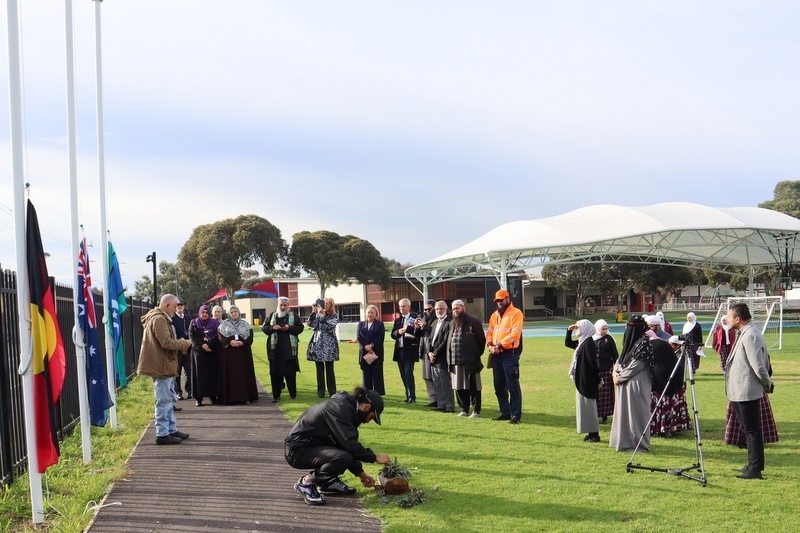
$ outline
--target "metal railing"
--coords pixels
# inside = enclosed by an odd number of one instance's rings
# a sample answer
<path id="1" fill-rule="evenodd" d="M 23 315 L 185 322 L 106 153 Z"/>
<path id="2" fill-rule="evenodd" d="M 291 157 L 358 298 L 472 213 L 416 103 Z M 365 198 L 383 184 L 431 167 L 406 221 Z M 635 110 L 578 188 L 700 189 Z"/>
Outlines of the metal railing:
<path id="1" fill-rule="evenodd" d="M 3 485 L 11 483 L 14 478 L 23 474 L 27 465 L 27 452 L 25 444 L 25 427 L 22 385 L 22 379 L 18 372 L 20 357 L 19 329 L 17 305 L 17 280 L 14 271 L 0 271 L 0 474 Z M 55 283 L 56 314 L 64 343 L 66 358 L 66 376 L 62 393 L 56 405 L 56 429 L 60 441 L 72 432 L 80 417 L 79 407 L 76 348 L 70 337 L 74 324 L 73 303 L 73 288 Z M 123 336 L 125 347 L 125 375 L 132 376 L 135 372 L 142 335 L 141 316 L 149 310 L 149 305 L 128 297 L 128 310 L 123 316 Z M 98 319 L 103 316 L 102 297 L 96 296 L 95 303 Z M 104 347 L 105 329 L 101 322 L 98 326 L 99 346 Z"/>

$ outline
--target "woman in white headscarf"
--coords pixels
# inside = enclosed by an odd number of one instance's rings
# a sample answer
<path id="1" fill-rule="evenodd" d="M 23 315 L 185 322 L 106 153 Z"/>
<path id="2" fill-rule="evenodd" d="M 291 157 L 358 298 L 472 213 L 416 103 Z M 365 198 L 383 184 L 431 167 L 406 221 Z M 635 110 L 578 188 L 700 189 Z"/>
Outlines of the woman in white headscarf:
<path id="1" fill-rule="evenodd" d="M 684 325 L 682 332 L 684 337 L 687 349 L 691 352 L 690 356 L 693 372 L 696 372 L 699 367 L 700 359 L 698 352 L 702 347 L 703 343 L 703 337 L 702 328 L 697 320 L 696 314 L 690 311 L 687 315 L 687 321 Z"/>
<path id="2" fill-rule="evenodd" d="M 727 359 L 735 339 L 735 331 L 729 324 L 727 315 L 722 315 L 720 322 L 717 326 L 714 333 L 712 344 L 713 349 L 718 353 L 720 357 L 721 367 L 724 374 L 726 367 Z"/>
<path id="3" fill-rule="evenodd" d="M 219 337 L 223 348 L 220 360 L 220 384 L 218 400 L 224 404 L 247 403 L 258 400 L 258 391 L 256 381 L 251 347 L 253 342 L 253 335 L 252 326 L 245 320 L 241 318 L 239 308 L 232 304 L 228 311 L 229 317 L 222 322 L 219 327 Z"/>
<path id="4" fill-rule="evenodd" d="M 661 319 L 662 325 L 662 329 L 666 332 L 671 336 L 674 335 L 673 329 L 671 324 L 667 321 L 663 312 L 659 310 L 656 314 L 657 317 Z"/>
<path id="5" fill-rule="evenodd" d="M 595 332 L 595 327 L 590 321 L 583 319 L 567 328 L 565 340 L 565 346 L 574 349 L 570 372 L 570 376 L 576 386 L 576 420 L 578 433 L 587 433 L 584 441 L 593 443 L 600 442 L 597 412 L 597 401 L 600 383 L 597 351 L 597 347 L 592 338 Z M 577 330 L 579 335 L 578 340 L 572 340 L 572 332 Z"/>
<path id="6" fill-rule="evenodd" d="M 614 391 L 614 387 L 612 379 L 612 369 L 619 356 L 618 350 L 614 338 L 609 334 L 608 325 L 605 320 L 601 319 L 594 323 L 595 333 L 592 337 L 597 347 L 599 376 L 602 383 L 598 392 L 597 407 L 597 415 L 603 424 L 608 422 L 607 417 L 613 415 L 614 404 L 615 400 Z"/>

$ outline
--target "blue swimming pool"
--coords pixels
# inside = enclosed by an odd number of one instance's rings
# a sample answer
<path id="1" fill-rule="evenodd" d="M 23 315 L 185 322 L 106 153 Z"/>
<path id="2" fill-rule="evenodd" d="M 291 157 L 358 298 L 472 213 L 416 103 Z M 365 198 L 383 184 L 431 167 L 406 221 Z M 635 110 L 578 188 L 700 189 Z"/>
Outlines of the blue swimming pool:
<path id="1" fill-rule="evenodd" d="M 523 338 L 536 337 L 563 337 L 565 334 L 566 326 L 554 326 L 543 325 L 539 326 L 525 326 L 523 329 Z M 622 339 L 625 328 L 625 324 L 609 323 L 609 333 L 616 338 Z M 712 323 L 700 321 L 705 337 L 711 327 Z M 672 324 L 676 334 L 680 334 L 683 323 L 679 324 Z"/>

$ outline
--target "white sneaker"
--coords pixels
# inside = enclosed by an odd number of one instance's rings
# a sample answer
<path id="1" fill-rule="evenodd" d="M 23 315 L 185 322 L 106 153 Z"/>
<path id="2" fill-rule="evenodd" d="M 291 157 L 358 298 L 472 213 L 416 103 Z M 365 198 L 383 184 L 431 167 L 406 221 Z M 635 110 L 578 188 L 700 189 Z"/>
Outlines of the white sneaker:
<path id="1" fill-rule="evenodd" d="M 468 417 L 469 415 L 466 411 L 462 411 L 457 415 L 460 417 Z"/>
<path id="2" fill-rule="evenodd" d="M 473 411 L 471 415 L 469 415 L 469 418 L 480 418 L 480 413 Z"/>

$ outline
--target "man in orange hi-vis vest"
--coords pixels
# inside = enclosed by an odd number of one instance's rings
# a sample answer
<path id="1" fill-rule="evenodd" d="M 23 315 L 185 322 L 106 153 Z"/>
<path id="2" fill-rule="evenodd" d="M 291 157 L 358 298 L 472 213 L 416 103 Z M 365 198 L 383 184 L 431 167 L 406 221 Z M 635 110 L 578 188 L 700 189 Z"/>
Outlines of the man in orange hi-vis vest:
<path id="1" fill-rule="evenodd" d="M 491 316 L 489 322 L 489 328 L 486 336 L 493 373 L 495 393 L 498 399 L 501 415 L 493 420 L 508 421 L 512 424 L 517 424 L 521 421 L 522 398 L 519 380 L 519 364 L 523 317 L 523 312 L 512 305 L 509 292 L 501 289 L 496 292 L 494 300 L 497 305 L 497 310 Z"/>

